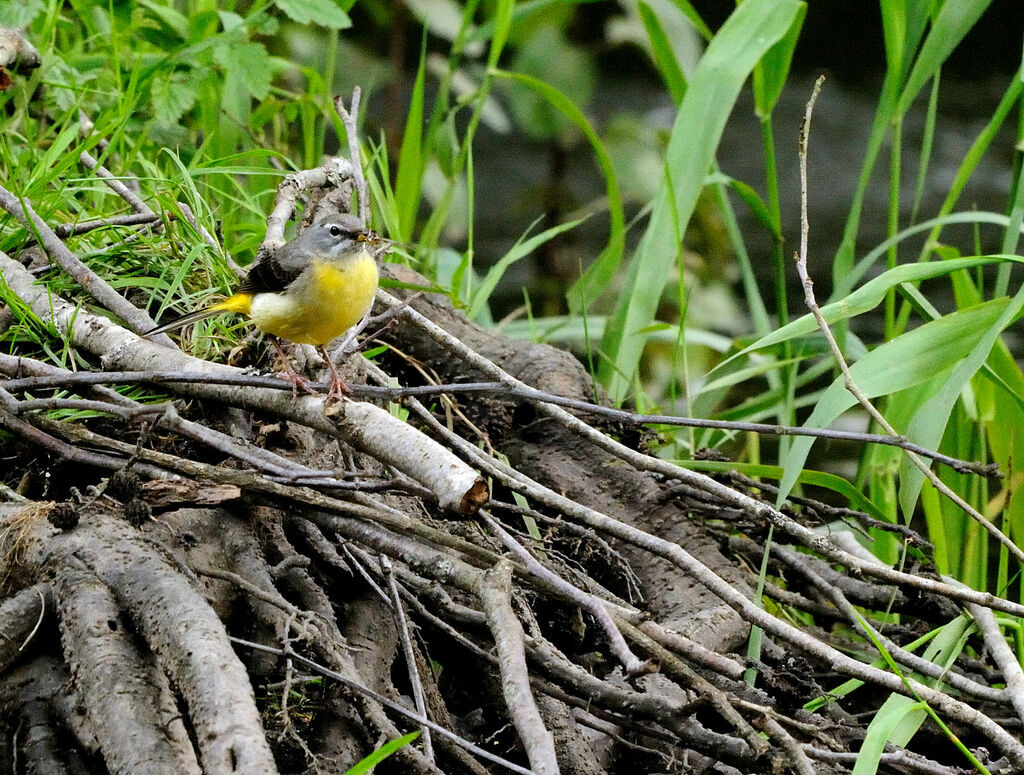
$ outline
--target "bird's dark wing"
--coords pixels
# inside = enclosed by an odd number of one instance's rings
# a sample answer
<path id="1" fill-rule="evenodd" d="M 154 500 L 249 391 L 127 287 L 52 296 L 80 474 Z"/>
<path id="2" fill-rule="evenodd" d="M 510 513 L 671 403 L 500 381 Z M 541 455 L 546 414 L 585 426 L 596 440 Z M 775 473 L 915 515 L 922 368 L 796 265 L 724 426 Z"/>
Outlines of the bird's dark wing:
<path id="1" fill-rule="evenodd" d="M 302 257 L 293 255 L 287 244 L 273 252 L 261 250 L 237 292 L 252 294 L 266 292 L 276 293 L 283 292 L 302 272 L 309 262 Z"/>

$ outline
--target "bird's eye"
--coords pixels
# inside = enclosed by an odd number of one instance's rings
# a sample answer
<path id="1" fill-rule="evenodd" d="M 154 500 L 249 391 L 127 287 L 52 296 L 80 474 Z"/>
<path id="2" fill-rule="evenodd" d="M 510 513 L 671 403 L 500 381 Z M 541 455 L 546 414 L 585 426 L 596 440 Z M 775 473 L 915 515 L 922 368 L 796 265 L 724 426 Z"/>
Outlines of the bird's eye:
<path id="1" fill-rule="evenodd" d="M 344 233 L 341 227 L 337 225 L 331 225 L 329 228 L 329 234 L 333 237 L 339 237 Z"/>

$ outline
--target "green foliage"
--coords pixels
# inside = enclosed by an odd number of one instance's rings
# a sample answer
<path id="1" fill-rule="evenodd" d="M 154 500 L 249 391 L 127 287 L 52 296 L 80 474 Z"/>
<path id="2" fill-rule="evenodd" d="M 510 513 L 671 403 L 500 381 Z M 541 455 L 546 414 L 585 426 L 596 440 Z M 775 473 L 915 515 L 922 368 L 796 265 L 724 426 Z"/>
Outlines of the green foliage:
<path id="1" fill-rule="evenodd" d="M 405 735 L 395 740 L 390 741 L 346 771 L 346 775 L 363 775 L 371 771 L 373 767 L 394 753 L 401 748 L 415 740 L 420 734 L 419 730 Z"/>

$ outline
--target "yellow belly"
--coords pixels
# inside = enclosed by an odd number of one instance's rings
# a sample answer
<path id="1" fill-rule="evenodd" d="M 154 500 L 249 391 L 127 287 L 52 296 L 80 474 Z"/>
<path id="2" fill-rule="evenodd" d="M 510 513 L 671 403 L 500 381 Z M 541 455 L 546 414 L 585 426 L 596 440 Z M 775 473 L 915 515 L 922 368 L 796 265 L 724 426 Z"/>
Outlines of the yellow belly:
<path id="1" fill-rule="evenodd" d="M 344 265 L 334 262 L 316 262 L 309 270 L 309 275 L 298 280 L 285 293 L 257 293 L 252 299 L 248 315 L 261 330 L 298 343 L 323 345 L 336 338 L 360 321 L 372 304 L 378 282 L 377 263 L 367 251 L 358 257 L 345 261 Z"/>

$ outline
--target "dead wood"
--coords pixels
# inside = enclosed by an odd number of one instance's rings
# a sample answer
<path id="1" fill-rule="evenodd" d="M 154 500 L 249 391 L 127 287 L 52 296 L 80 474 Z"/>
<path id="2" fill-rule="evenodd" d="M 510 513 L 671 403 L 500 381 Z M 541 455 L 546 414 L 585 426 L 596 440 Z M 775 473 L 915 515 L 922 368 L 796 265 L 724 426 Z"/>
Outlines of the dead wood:
<path id="1" fill-rule="evenodd" d="M 50 292 L 12 258 L 0 255 L 8 291 L 58 332 L 97 379 L 89 385 L 30 350 L 0 357 L 0 424 L 15 436 L 16 464 L 4 472 L 0 521 L 0 773 L 285 773 L 342 771 L 386 741 L 414 729 L 430 733 L 377 768 L 386 773 L 848 772 L 868 717 L 891 691 L 922 695 L 996 773 L 1023 768 L 1018 672 L 998 647 L 938 670 L 903 647 L 919 633 L 955 620 L 963 603 L 1017 613 L 1017 603 L 953 587 L 936 577 L 923 556 L 914 576 L 857 557 L 812 530 L 829 510 L 806 499 L 781 512 L 762 500 L 755 482 L 701 478 L 645 455 L 646 436 L 632 424 L 551 410 L 543 394 L 600 402 L 602 395 L 573 356 L 545 345 L 515 342 L 471 324 L 441 296 L 408 294 L 377 338 L 391 349 L 358 369 L 367 381 L 526 384 L 542 394 L 448 391 L 444 398 L 349 401 L 330 413 L 316 396 L 293 396 L 288 386 L 139 339 L 119 323 Z M 908 751 L 890 751 L 881 764 L 891 772 L 954 772 L 960 763 L 936 728 L 925 725 Z M 338 165 L 291 176 L 274 211 L 272 238 L 278 238 L 298 196 L 311 187 L 349 185 L 350 166 Z M 752 569 L 759 566 L 770 522 L 776 526 L 769 590 L 777 616 L 752 604 Z M 132 382 L 172 397 L 154 409 L 99 384 L 106 369 L 110 385 Z M 873 666 L 867 627 L 875 629 L 909 679 Z M 867 685 L 811 714 L 802 707 L 852 676 Z M 106 411 L 107 419 L 72 420 L 45 412 L 75 407 Z M 767 637 L 758 661 L 742 655 L 752 623 Z M 888 605 L 901 613 L 900 627 L 885 626 L 871 613 Z M 974 612 L 990 641 L 999 631 L 981 607 Z M 393 275 L 415 285 L 420 279 L 397 267 Z M 60 256 L 74 269 L 78 259 L 64 246 Z"/>

